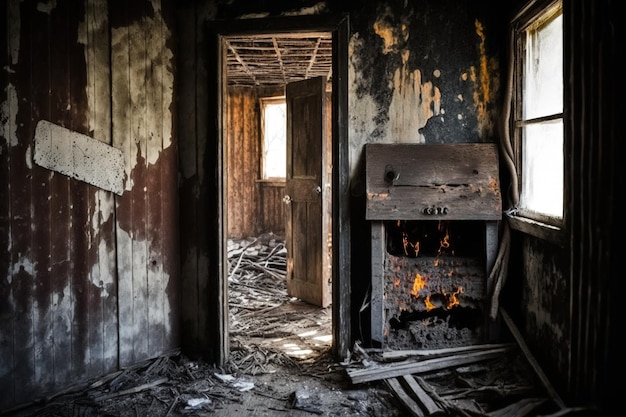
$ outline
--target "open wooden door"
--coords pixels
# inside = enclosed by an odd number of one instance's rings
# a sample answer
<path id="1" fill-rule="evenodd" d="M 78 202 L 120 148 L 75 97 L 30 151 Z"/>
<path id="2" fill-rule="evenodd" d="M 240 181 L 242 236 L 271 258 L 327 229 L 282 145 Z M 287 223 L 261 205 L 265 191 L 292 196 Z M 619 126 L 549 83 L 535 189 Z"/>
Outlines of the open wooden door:
<path id="1" fill-rule="evenodd" d="M 317 77 L 312 79 L 290 83 L 286 87 L 287 123 L 287 147 L 285 203 L 285 213 L 286 217 L 285 236 L 287 251 L 287 287 L 288 295 L 318 306 L 327 307 L 331 302 L 331 276 L 328 257 L 328 222 L 324 214 L 331 196 L 326 183 L 328 169 L 323 157 L 327 149 L 327 112 L 326 78 Z"/>

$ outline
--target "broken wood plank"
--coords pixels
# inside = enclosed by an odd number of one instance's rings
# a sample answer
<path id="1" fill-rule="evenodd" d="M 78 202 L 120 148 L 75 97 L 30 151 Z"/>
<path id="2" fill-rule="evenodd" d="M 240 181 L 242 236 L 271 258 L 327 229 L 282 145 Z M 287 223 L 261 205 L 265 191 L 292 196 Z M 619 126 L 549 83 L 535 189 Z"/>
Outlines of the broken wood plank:
<path id="1" fill-rule="evenodd" d="M 401 376 L 410 374 L 427 372 L 481 361 L 497 357 L 512 349 L 508 346 L 480 351 L 418 361 L 408 361 L 381 365 L 377 367 L 358 369 L 345 369 L 354 384 L 361 383 Z"/>
<path id="2" fill-rule="evenodd" d="M 400 382 L 397 378 L 386 378 L 385 381 L 387 385 L 391 390 L 399 401 L 403 404 L 409 413 L 414 417 L 425 417 L 426 415 L 415 400 L 406 393 L 402 386 Z"/>
<path id="3" fill-rule="evenodd" d="M 455 401 L 448 401 L 439 396 L 436 390 L 420 377 L 417 377 L 417 381 L 427 394 L 428 394 L 445 410 L 449 412 L 453 410 L 457 416 L 464 417 L 470 417 L 470 415 L 466 409 L 462 407 Z"/>
<path id="4" fill-rule="evenodd" d="M 543 384 L 547 392 L 558 406 L 562 409 L 567 407 L 556 391 L 530 351 L 525 342 L 521 334 L 513 321 L 506 311 L 501 307 L 499 310 L 501 315 L 508 327 L 527 359 L 533 369 Z"/>
<path id="5" fill-rule="evenodd" d="M 395 360 L 406 359 L 417 356 L 441 356 L 448 355 L 452 353 L 457 353 L 466 352 L 489 349 L 514 346 L 514 343 L 502 343 L 498 344 L 479 344 L 449 348 L 431 349 L 407 350 L 386 351 L 381 353 L 381 358 L 387 360 Z"/>
<path id="6" fill-rule="evenodd" d="M 530 413 L 534 411 L 538 407 L 546 402 L 546 398 L 525 398 L 517 402 L 510 404 L 503 408 L 487 413 L 487 417 L 523 417 L 531 415 Z"/>
<path id="7" fill-rule="evenodd" d="M 149 389 L 169 381 L 169 378 L 165 377 L 151 382 L 121 391 L 108 394 L 101 395 L 93 398 L 94 401 L 99 402 L 126 395 L 137 393 L 144 390 Z"/>
<path id="8" fill-rule="evenodd" d="M 402 377 L 406 384 L 406 385 L 411 391 L 413 395 L 416 399 L 423 407 L 426 411 L 428 416 L 437 415 L 443 413 L 443 409 L 435 402 L 415 379 L 412 375 L 405 375 Z"/>

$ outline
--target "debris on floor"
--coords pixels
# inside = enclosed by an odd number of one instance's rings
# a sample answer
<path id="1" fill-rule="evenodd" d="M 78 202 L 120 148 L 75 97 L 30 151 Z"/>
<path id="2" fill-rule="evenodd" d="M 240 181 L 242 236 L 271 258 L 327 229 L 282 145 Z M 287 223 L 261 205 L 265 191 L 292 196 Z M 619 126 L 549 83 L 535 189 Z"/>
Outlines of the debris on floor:
<path id="1" fill-rule="evenodd" d="M 332 309 L 313 306 L 287 295 L 285 277 L 286 261 L 284 241 L 269 234 L 255 238 L 228 242 L 230 329 L 230 358 L 225 366 L 216 366 L 198 358 L 189 357 L 179 351 L 171 352 L 35 401 L 31 404 L 6 412 L 0 411 L 0 416 L 82 417 L 193 416 L 322 416 L 431 417 L 556 417 L 593 415 L 586 410 L 568 409 L 556 398 L 530 362 L 518 335 L 516 343 L 492 344 L 430 350 L 387 350 L 362 347 L 360 342 L 355 343 L 349 360 L 339 363 L 332 358 Z"/>

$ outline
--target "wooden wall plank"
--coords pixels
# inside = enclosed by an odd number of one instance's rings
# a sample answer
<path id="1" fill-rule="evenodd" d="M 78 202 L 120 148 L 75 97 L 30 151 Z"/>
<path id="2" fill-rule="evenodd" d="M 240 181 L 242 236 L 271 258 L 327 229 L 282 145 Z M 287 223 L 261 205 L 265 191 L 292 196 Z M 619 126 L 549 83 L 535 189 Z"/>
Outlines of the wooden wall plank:
<path id="1" fill-rule="evenodd" d="M 227 164 L 228 202 L 228 236 L 232 238 L 243 238 L 257 235 L 260 231 L 262 223 L 261 217 L 262 213 L 259 179 L 260 171 L 260 126 L 258 97 L 255 90 L 247 88 L 230 88 L 228 92 L 227 128 L 228 158 Z"/>
<path id="2" fill-rule="evenodd" d="M 129 189 L 132 183 L 132 178 L 127 178 L 124 195 L 117 199 L 116 236 L 116 244 L 118 265 L 119 351 L 119 362 L 122 367 L 133 363 L 133 313 L 132 266 L 133 260 L 131 228 L 132 221 L 131 210 L 131 200 Z M 112 118 L 115 122 L 112 127 L 112 144 L 123 151 L 127 177 L 129 175 L 135 153 L 130 120 L 128 116 L 131 110 L 131 103 L 128 82 L 130 75 L 129 45 L 131 33 L 129 25 L 119 24 L 111 28 L 111 78 Z M 118 9 L 113 12 L 111 19 L 124 22 L 127 11 Z"/>
<path id="3" fill-rule="evenodd" d="M 118 340 L 117 335 L 117 298 L 115 242 L 114 194 L 109 191 L 91 188 L 91 200 L 89 218 L 93 219 L 87 227 L 91 230 L 90 255 L 91 260 L 90 281 L 90 311 L 91 323 L 89 327 L 90 353 L 88 371 L 88 376 L 96 376 L 116 369 Z M 84 60 L 86 79 L 84 88 L 71 89 L 77 93 L 86 90 L 86 114 L 87 132 L 93 132 L 93 138 L 111 146 L 110 70 L 108 53 L 110 42 L 108 20 L 108 0 L 86 0 L 84 14 L 76 17 L 80 22 L 78 29 L 78 42 L 84 44 L 84 54 L 80 57 Z M 81 54 L 73 54 L 77 59 Z"/>
<path id="4" fill-rule="evenodd" d="M 148 123 L 146 142 L 147 172 L 146 185 L 146 234 L 148 247 L 147 284 L 147 316 L 148 322 L 147 345 L 147 356 L 152 357 L 157 356 L 163 351 L 165 339 L 164 324 L 167 318 L 163 311 L 165 290 L 163 264 L 163 238 L 162 195 L 161 166 L 163 162 L 160 158 L 163 148 L 163 136 L 162 125 L 164 118 L 162 105 L 163 99 L 163 92 L 162 85 L 164 74 L 162 56 L 165 45 L 163 21 L 156 18 L 153 25 L 146 27 L 147 62 L 145 66 L 152 69 L 146 72 L 146 109 L 145 119 Z"/>
<path id="5" fill-rule="evenodd" d="M 14 402 L 20 402 L 27 400 L 31 392 L 36 391 L 35 370 L 35 346 L 33 312 L 34 263 L 32 247 L 31 225 L 34 220 L 31 209 L 32 185 L 31 169 L 27 159 L 30 152 L 30 139 L 34 130 L 32 125 L 30 104 L 21 102 L 19 97 L 28 96 L 32 89 L 31 79 L 28 73 L 34 64 L 36 53 L 33 36 L 34 27 L 33 16 L 36 12 L 25 7 L 21 7 L 13 18 L 18 19 L 21 29 L 18 37 L 20 41 L 19 62 L 13 67 L 16 72 L 13 79 L 17 100 L 16 105 L 14 138 L 9 149 L 8 156 L 10 163 L 12 185 L 10 189 L 11 213 L 10 236 L 10 248 L 11 254 L 10 267 L 11 271 L 10 280 L 14 313 L 13 320 L 15 324 L 12 342 L 14 353 L 11 372 L 13 377 L 12 392 Z"/>
<path id="6" fill-rule="evenodd" d="M 130 228 L 132 239 L 132 323 L 131 327 L 133 335 L 132 352 L 134 362 L 147 357 L 148 351 L 148 325 L 147 308 L 148 288 L 147 275 L 148 249 L 146 223 L 147 206 L 146 201 L 147 185 L 146 181 L 147 173 L 147 146 L 148 124 L 146 117 L 147 95 L 146 97 L 147 81 L 151 64 L 147 57 L 148 37 L 146 21 L 142 19 L 130 22 L 130 36 L 128 40 L 129 64 L 130 76 L 129 80 L 130 104 L 129 122 L 131 127 L 131 162 L 130 173 L 132 184 L 130 192 L 131 203 L 130 214 L 132 221 Z M 139 10 L 131 10 L 131 15 L 144 15 L 143 8 L 139 5 L 129 5 L 130 10 L 134 6 Z"/>
<path id="7" fill-rule="evenodd" d="M 180 234 L 186 236 L 181 242 L 181 296 L 186 301 L 181 304 L 182 327 L 181 332 L 181 345 L 191 350 L 200 350 L 197 346 L 200 336 L 200 330 L 202 311 L 198 300 L 201 294 L 198 290 L 200 273 L 199 268 L 200 247 L 199 238 L 204 223 L 200 220 L 199 205 L 190 202 L 200 202 L 197 193 L 200 187 L 201 176 L 199 171 L 200 159 L 195 143 L 199 138 L 196 117 L 197 113 L 195 96 L 199 92 L 196 77 L 188 76 L 178 78 L 177 83 L 179 89 L 178 94 L 182 97 L 194 97 L 194 99 L 177 101 L 178 114 L 177 133 L 179 137 L 195 138 L 193 140 L 181 141 L 178 148 L 180 164 L 179 170 L 181 178 L 179 197 L 181 202 L 180 209 Z M 196 38 L 195 19 L 198 18 L 194 4 L 177 12 L 177 27 L 181 29 L 177 33 L 179 37 L 179 43 L 186 46 L 191 51 L 196 49 L 199 42 Z M 186 54 L 179 60 L 178 67 L 180 73 L 196 74 L 196 65 L 201 65 L 194 60 L 195 53 Z"/>
<path id="8" fill-rule="evenodd" d="M 386 220 L 439 220 L 500 220 L 502 213 L 497 145 L 485 143 L 443 144 L 387 144 L 371 143 L 366 145 L 366 215 L 367 219 Z"/>
<path id="9" fill-rule="evenodd" d="M 119 198 L 118 222 L 119 251 L 123 251 L 126 258 L 122 260 L 120 280 L 120 328 L 123 334 L 120 344 L 123 354 L 122 363 L 131 363 L 158 355 L 174 343 L 166 331 L 170 316 L 165 294 L 168 276 L 164 271 L 164 259 L 168 258 L 163 245 L 163 223 L 175 223 L 176 219 L 163 217 L 162 153 L 166 142 L 170 146 L 170 133 L 164 142 L 164 128 L 167 123 L 171 132 L 171 115 L 169 110 L 172 98 L 168 93 L 174 83 L 167 58 L 170 54 L 166 44 L 170 36 L 162 16 L 154 12 L 150 3 L 130 4 L 124 9 L 116 10 L 114 19 L 123 30 L 113 30 L 113 57 L 120 66 L 113 64 L 113 73 L 120 71 L 119 80 L 124 88 L 120 90 L 119 102 L 114 97 L 113 106 L 114 119 L 121 118 L 126 129 L 118 133 L 128 138 L 112 138 L 128 155 L 125 161 L 128 178 L 125 194 Z M 169 216 L 176 211 L 170 206 L 165 209 Z M 177 246 L 167 246 L 177 252 Z M 112 79 L 117 80 L 118 75 L 114 74 Z M 168 96 L 168 104 L 163 103 Z M 174 200 L 169 200 L 173 206 Z"/>
<path id="10" fill-rule="evenodd" d="M 11 266 L 11 256 L 10 245 L 0 245 L 0 301 L 0 355 L 0 385 L 5 388 L 0 393 L 0 409 L 6 409 L 13 400 L 14 385 L 13 362 L 13 339 L 15 322 L 14 317 L 14 306 L 11 289 L 13 274 Z M 16 128 L 15 119 L 17 111 L 17 104 L 15 87 L 12 83 L 11 71 L 0 71 L 0 82 L 5 88 L 0 89 L 0 103 L 5 106 L 0 112 L 3 122 L 0 126 L 0 236 L 10 238 L 11 209 L 10 190 L 11 167 L 9 155 L 10 141 Z M 14 33 L 15 25 L 11 23 L 15 17 L 13 13 L 15 8 L 10 6 L 11 2 L 0 6 L 0 22 L 8 22 L 0 30 L 5 39 L 19 38 L 19 33 Z M 16 57 L 14 52 L 9 47 L 9 42 L 0 42 L 0 68 L 11 69 Z"/>
<path id="11" fill-rule="evenodd" d="M 52 238 L 51 200 L 51 187 L 55 174 L 32 164 L 32 190 L 31 203 L 33 220 L 32 233 L 32 255 L 35 265 L 33 280 L 35 294 L 32 312 L 33 317 L 35 353 L 34 358 L 35 383 L 44 390 L 51 390 L 54 385 L 54 362 L 55 348 L 51 324 L 48 317 L 54 314 L 54 309 L 51 305 L 52 290 L 55 278 L 51 276 L 50 246 Z M 49 34 L 54 27 L 52 13 L 43 13 L 33 10 L 31 15 L 34 30 L 32 36 L 32 58 L 30 72 L 32 82 L 30 91 L 31 103 L 31 129 L 42 119 L 50 119 L 55 113 L 55 105 L 50 98 L 55 91 L 58 102 L 66 102 L 67 88 L 67 80 L 54 78 L 54 69 L 61 66 L 67 72 L 67 42 L 61 41 L 58 46 L 52 43 Z M 66 33 L 61 29 L 57 34 L 59 40 L 66 40 Z M 60 61 L 52 60 L 53 53 L 58 54 Z M 34 134 L 23 140 L 33 140 Z M 66 219 L 55 219 L 61 223 Z M 29 144 L 35 149 L 33 141 Z"/>
<path id="12" fill-rule="evenodd" d="M 284 238 L 285 229 L 284 206 L 283 198 L 285 194 L 285 182 L 260 182 L 260 218 L 259 233 L 273 233 L 280 237 Z"/>
<path id="13" fill-rule="evenodd" d="M 90 233 L 95 188 L 80 180 L 74 179 L 67 179 L 55 174 L 54 181 L 67 182 L 59 196 L 59 204 L 68 204 L 67 214 L 64 218 L 68 225 L 59 224 L 66 231 L 64 242 L 69 246 L 69 274 L 64 282 L 59 282 L 59 292 L 69 287 L 70 291 L 70 301 L 66 311 L 59 313 L 71 317 L 71 325 L 68 335 L 62 341 L 69 341 L 69 353 L 60 351 L 57 366 L 65 368 L 60 372 L 65 384 L 86 379 L 89 375 L 91 356 L 98 342 L 90 337 L 92 326 L 102 325 L 99 319 L 93 319 L 92 310 L 100 299 L 94 299 L 91 271 L 97 257 L 97 250 L 92 243 L 93 233 Z M 83 48 L 78 42 L 78 31 L 79 23 L 85 12 L 83 3 L 77 6 L 65 3 L 61 3 L 51 10 L 52 26 L 59 29 L 65 45 L 61 47 L 51 36 L 51 47 L 55 56 L 57 47 L 62 61 L 51 66 L 52 96 L 60 98 L 51 102 L 56 103 L 51 109 L 51 121 L 72 131 L 82 134 L 90 134 L 87 122 L 88 106 L 86 95 L 86 69 Z M 65 367 L 62 361 L 65 354 Z"/>

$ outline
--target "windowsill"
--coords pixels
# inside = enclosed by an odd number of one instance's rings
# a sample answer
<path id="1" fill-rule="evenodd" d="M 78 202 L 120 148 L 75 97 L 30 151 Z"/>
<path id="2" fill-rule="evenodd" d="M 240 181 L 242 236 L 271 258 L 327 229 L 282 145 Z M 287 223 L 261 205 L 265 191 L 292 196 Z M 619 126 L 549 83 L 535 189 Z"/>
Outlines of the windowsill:
<path id="1" fill-rule="evenodd" d="M 271 178 L 267 179 L 259 179 L 255 180 L 259 183 L 262 183 L 263 185 L 281 187 L 285 186 L 286 182 L 286 180 L 285 179 L 277 178 Z"/>
<path id="2" fill-rule="evenodd" d="M 566 237 L 566 233 L 563 228 L 524 217 L 504 213 L 512 229 L 519 231 L 526 234 L 531 235 L 537 238 L 549 241 L 561 247 L 565 247 L 567 241 Z"/>

